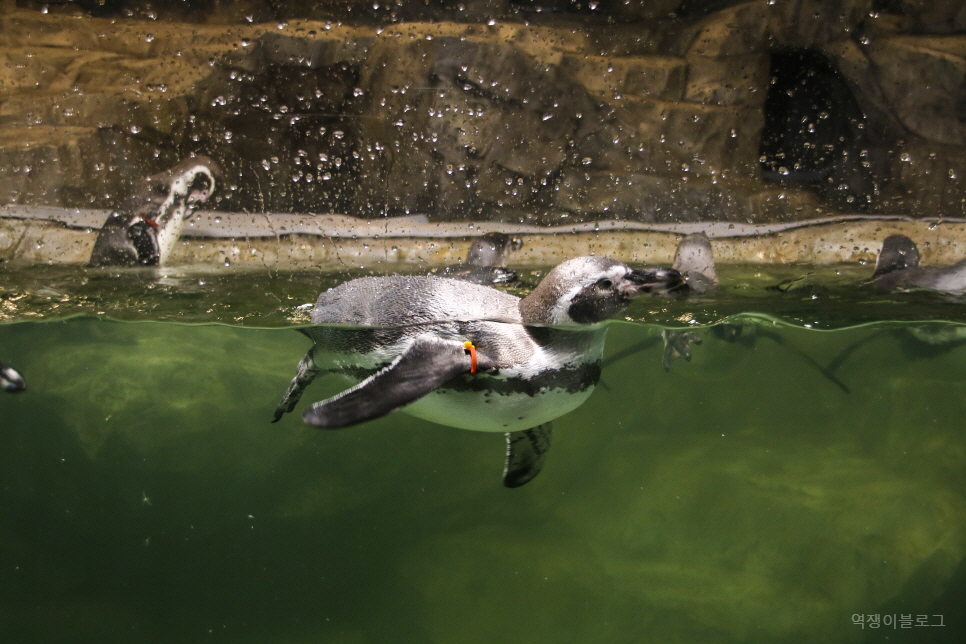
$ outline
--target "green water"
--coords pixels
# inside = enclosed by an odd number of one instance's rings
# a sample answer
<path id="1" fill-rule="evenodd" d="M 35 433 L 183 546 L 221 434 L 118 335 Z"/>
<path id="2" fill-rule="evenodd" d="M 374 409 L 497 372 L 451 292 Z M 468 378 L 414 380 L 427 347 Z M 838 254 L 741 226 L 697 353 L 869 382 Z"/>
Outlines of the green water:
<path id="1" fill-rule="evenodd" d="M 501 487 L 504 443 L 500 435 L 449 429 L 397 414 L 354 428 L 326 432 L 307 428 L 294 413 L 273 426 L 272 412 L 310 341 L 288 327 L 306 320 L 296 308 L 341 275 L 181 274 L 162 282 L 148 273 L 85 273 L 86 283 L 54 269 L 7 274 L 0 283 L 0 356 L 27 377 L 27 393 L 0 396 L 0 631 L 5 642 L 467 642 L 959 642 L 966 630 L 961 608 L 966 597 L 966 347 L 953 341 L 939 347 L 922 342 L 923 322 L 944 333 L 962 331 L 966 304 L 933 295 L 881 295 L 849 287 L 864 271 L 786 268 L 767 272 L 740 267 L 724 273 L 720 295 L 683 301 L 641 300 L 610 328 L 603 383 L 583 407 L 555 422 L 554 443 L 544 472 L 517 491 Z M 662 327 L 690 327 L 702 338 L 691 359 L 662 367 Z M 943 619 L 944 626 L 863 629 L 851 622 L 855 613 Z M 337 392 L 342 384 L 326 376 L 310 386 L 302 406 Z M 785 293 L 766 287 L 811 273 Z"/>
<path id="2" fill-rule="evenodd" d="M 321 291 L 368 272 L 358 270 L 329 273 L 308 271 L 297 273 L 210 269 L 114 269 L 43 266 L 24 269 L 5 267 L 0 272 L 0 322 L 62 318 L 79 314 L 117 319 L 208 323 L 219 322 L 235 326 L 275 327 L 309 323 L 308 313 L 297 309 L 300 304 L 314 302 Z M 886 294 L 864 287 L 855 287 L 872 274 L 869 266 L 812 267 L 795 265 L 736 266 L 721 269 L 721 288 L 713 296 L 673 300 L 639 297 L 622 317 L 626 320 L 669 325 L 710 324 L 752 311 L 781 319 L 793 325 L 819 329 L 835 329 L 868 322 L 942 320 L 966 322 L 966 308 L 945 297 L 919 293 Z M 505 289 L 521 297 L 539 282 L 546 269 L 520 270 L 520 282 Z M 379 273 L 421 273 L 411 266 L 382 266 Z"/>

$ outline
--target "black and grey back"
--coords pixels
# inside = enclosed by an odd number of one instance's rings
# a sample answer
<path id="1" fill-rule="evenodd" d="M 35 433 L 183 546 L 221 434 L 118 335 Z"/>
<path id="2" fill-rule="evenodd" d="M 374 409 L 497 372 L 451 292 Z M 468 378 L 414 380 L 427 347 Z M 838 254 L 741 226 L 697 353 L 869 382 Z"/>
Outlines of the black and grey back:
<path id="1" fill-rule="evenodd" d="M 955 295 L 966 295 L 966 259 L 949 266 L 920 267 L 920 255 L 916 244 L 909 238 L 903 235 L 895 234 L 887 237 L 884 241 L 870 283 L 879 288 L 895 290 L 925 289 Z"/>
<path id="2" fill-rule="evenodd" d="M 376 276 L 356 279 L 320 294 L 311 314 L 312 323 L 320 325 L 349 325 L 363 329 L 344 329 L 323 326 L 312 331 L 317 334 L 327 334 L 324 346 L 330 349 L 352 336 L 352 343 L 362 343 L 351 350 L 361 353 L 367 353 L 419 334 L 445 334 L 455 339 L 486 343 L 490 356 L 499 364 L 512 364 L 526 359 L 531 341 L 521 323 L 518 298 L 482 285 L 432 276 Z M 509 336 L 506 341 L 500 341 L 500 336 Z"/>

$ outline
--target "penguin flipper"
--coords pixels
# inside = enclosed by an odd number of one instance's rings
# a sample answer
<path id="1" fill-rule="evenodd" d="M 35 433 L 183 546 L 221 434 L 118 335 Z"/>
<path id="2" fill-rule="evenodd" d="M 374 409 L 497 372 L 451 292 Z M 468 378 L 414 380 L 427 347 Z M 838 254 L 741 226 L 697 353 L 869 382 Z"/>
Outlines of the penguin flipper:
<path id="1" fill-rule="evenodd" d="M 552 424 L 548 422 L 526 430 L 506 433 L 507 451 L 505 467 L 503 479 L 505 487 L 514 488 L 522 486 L 538 475 L 542 468 L 551 443 Z"/>
<path id="2" fill-rule="evenodd" d="M 89 262 L 93 266 L 124 266 L 157 265 L 159 256 L 157 234 L 154 229 L 147 221 L 141 220 L 133 221 L 113 212 L 101 228 L 96 239 Z"/>
<path id="3" fill-rule="evenodd" d="M 884 334 L 882 331 L 877 331 L 855 342 L 841 350 L 828 364 L 825 368 L 829 373 L 833 373 L 837 371 L 848 358 L 857 350 L 864 345 Z"/>
<path id="4" fill-rule="evenodd" d="M 470 372 L 472 367 L 471 357 L 463 346 L 452 341 L 444 341 L 430 336 L 417 339 L 388 366 L 351 388 L 331 398 L 314 404 L 303 413 L 303 420 L 312 426 L 328 429 L 340 428 L 381 417 L 417 400 L 430 393 L 458 375 Z M 478 360 L 477 369 L 491 368 L 491 361 L 477 352 Z"/>
<path id="5" fill-rule="evenodd" d="M 284 414 L 292 411 L 306 388 L 314 379 L 320 370 L 314 362 L 313 347 L 306 354 L 300 362 L 297 369 L 297 374 L 293 379 L 278 405 L 275 411 L 273 422 L 278 422 Z"/>
<path id="6" fill-rule="evenodd" d="M 790 344 L 779 334 L 764 329 L 760 331 L 761 337 L 768 338 L 799 356 L 815 368 L 831 382 L 837 386 L 845 393 L 851 393 L 850 388 L 835 375 L 833 368 L 823 366 L 813 358 L 802 350 Z"/>

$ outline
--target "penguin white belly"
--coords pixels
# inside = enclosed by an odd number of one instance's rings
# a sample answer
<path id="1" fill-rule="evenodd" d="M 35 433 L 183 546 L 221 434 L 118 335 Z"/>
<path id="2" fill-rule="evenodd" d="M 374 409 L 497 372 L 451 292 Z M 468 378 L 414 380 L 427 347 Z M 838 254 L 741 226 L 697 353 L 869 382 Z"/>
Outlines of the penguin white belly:
<path id="1" fill-rule="evenodd" d="M 498 393 L 490 391 L 470 391 L 441 388 L 399 410 L 409 415 L 442 425 L 468 430 L 490 432 L 511 432 L 529 429 L 563 416 L 583 404 L 593 391 L 595 385 L 591 384 L 578 392 L 564 388 L 548 387 L 533 395 L 524 392 Z"/>
<path id="2" fill-rule="evenodd" d="M 525 363 L 501 368 L 495 373 L 463 374 L 399 410 L 403 413 L 439 424 L 467 430 L 505 433 L 529 429 L 563 416 L 583 404 L 591 394 L 599 378 L 605 332 L 585 333 L 579 351 L 548 351 L 539 345 Z M 373 371 L 395 360 L 410 343 L 412 339 L 403 339 L 364 353 L 327 352 L 316 356 L 320 367 L 340 374 L 350 385 L 357 385 Z"/>

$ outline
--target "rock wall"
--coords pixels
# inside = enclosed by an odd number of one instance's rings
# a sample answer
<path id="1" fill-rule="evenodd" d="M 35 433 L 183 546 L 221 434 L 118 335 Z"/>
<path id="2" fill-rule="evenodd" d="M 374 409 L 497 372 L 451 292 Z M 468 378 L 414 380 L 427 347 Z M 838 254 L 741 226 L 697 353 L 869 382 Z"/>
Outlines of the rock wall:
<path id="1" fill-rule="evenodd" d="M 118 1 L 44 5 L 7 1 L 0 11 L 0 201 L 107 208 L 141 175 L 162 169 L 193 151 L 213 156 L 224 166 L 229 183 L 215 207 L 243 211 L 341 212 L 367 216 L 425 213 L 435 220 L 483 219 L 553 224 L 613 217 L 652 222 L 705 220 L 755 222 L 802 219 L 838 210 L 966 216 L 966 191 L 958 178 L 966 171 L 966 35 L 966 12 L 955 2 L 924 3 L 898 0 L 777 0 L 633 3 L 509 2 L 422 3 L 290 2 L 195 3 Z"/>

